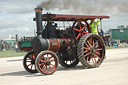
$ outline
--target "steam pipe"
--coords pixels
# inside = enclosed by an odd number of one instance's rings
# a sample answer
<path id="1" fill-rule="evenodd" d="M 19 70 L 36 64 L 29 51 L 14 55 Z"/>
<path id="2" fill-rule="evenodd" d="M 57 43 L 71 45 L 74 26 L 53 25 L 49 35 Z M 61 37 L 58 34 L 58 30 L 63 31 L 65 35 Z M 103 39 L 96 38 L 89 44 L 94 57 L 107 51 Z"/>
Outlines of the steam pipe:
<path id="1" fill-rule="evenodd" d="M 38 37 L 42 37 L 41 33 L 42 35 L 42 10 L 44 9 L 40 8 L 35 8 L 34 11 L 35 9 L 36 21 L 37 31 L 37 35 Z"/>

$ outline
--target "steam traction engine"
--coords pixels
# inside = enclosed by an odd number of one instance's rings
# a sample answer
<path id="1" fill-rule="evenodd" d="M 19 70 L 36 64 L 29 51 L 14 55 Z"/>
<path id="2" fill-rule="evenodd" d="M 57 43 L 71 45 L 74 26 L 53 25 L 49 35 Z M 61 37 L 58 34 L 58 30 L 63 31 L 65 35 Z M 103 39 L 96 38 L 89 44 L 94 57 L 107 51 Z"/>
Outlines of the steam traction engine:
<path id="1" fill-rule="evenodd" d="M 77 62 L 81 62 L 84 67 L 88 68 L 92 68 L 100 66 L 100 65 L 104 59 L 105 53 L 105 46 L 103 41 L 101 37 L 98 35 L 90 33 L 91 31 L 91 29 L 87 21 L 88 20 L 99 18 L 99 19 L 108 18 L 110 17 L 106 16 L 96 16 L 76 15 L 67 15 L 49 14 L 50 13 L 44 14 L 42 16 L 42 9 L 40 8 L 35 8 L 36 18 L 34 18 L 34 21 L 36 21 L 37 29 L 37 36 L 33 39 L 32 44 L 32 50 L 26 54 L 23 60 L 23 63 L 24 67 L 28 72 L 33 73 L 40 72 L 44 74 L 51 74 L 55 72 L 58 66 L 58 63 L 60 63 L 60 65 L 67 68 L 74 67 L 79 63 Z M 58 22 L 58 21 L 65 22 L 72 22 L 72 26 L 71 23 L 67 23 L 70 25 L 69 27 L 65 28 L 66 27 L 58 29 L 57 23 L 54 23 L 55 21 Z M 43 21 L 45 22 L 43 26 L 42 24 L 42 20 Z"/>

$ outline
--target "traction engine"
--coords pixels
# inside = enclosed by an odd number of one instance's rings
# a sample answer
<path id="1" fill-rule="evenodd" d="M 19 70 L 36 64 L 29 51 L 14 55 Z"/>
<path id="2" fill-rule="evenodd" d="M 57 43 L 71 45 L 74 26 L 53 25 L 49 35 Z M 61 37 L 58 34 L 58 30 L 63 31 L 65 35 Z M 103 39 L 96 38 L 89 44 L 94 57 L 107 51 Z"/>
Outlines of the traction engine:
<path id="1" fill-rule="evenodd" d="M 96 34 L 90 33 L 91 31 L 91 29 L 87 21 L 87 20 L 99 18 L 101 19 L 106 18 L 110 18 L 107 16 L 96 16 L 76 15 L 68 15 L 50 14 L 51 13 L 43 14 L 42 16 L 42 8 L 36 8 L 35 11 L 36 17 L 32 20 L 36 21 L 37 29 L 37 36 L 33 39 L 32 44 L 32 50 L 27 53 L 24 57 L 23 61 L 23 65 L 26 70 L 27 71 L 31 73 L 41 72 L 42 73 L 48 75 L 46 74 L 51 74 L 55 72 L 59 64 L 64 67 L 69 68 L 74 67 L 80 62 L 84 67 L 89 68 L 99 67 L 103 60 L 104 60 L 105 52 L 105 47 L 103 39 L 98 35 Z M 67 28 L 63 30 L 64 29 L 57 29 L 58 27 L 56 23 L 54 23 L 54 21 L 58 22 L 65 21 L 71 21 L 74 23 Z M 44 25 L 42 25 L 42 21 L 45 21 Z"/>

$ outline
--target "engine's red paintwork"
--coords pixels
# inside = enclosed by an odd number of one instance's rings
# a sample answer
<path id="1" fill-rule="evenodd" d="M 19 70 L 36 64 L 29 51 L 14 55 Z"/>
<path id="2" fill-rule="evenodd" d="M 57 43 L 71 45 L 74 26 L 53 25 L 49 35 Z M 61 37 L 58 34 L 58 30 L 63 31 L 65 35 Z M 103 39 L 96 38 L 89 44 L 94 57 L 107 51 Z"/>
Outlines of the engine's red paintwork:
<path id="1" fill-rule="evenodd" d="M 55 39 L 47 39 L 49 44 L 48 50 L 55 52 L 59 50 L 60 48 L 61 47 L 69 44 L 70 42 L 71 44 L 71 39 L 69 38 L 57 38 L 59 39 L 53 38 Z"/>

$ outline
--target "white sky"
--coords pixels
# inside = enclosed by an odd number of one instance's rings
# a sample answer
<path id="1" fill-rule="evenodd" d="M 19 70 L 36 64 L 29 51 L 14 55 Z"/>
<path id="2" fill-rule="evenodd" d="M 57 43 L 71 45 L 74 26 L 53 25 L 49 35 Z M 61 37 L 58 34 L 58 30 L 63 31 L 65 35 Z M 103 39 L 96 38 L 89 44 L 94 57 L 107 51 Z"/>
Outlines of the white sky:
<path id="1" fill-rule="evenodd" d="M 0 39 L 3 39 L 8 38 L 9 34 L 11 34 L 13 38 L 14 36 L 15 38 L 15 34 L 18 34 L 18 36 L 34 36 L 34 30 L 36 30 L 36 24 L 33 20 L 33 19 L 35 16 L 34 10 L 32 10 L 44 0 L 0 0 Z M 83 12 L 84 9 L 78 10 L 77 8 L 77 11 L 72 8 L 67 9 L 63 10 L 60 11 L 59 6 L 54 9 L 50 10 L 44 10 L 43 13 L 50 12 L 56 14 L 82 14 L 101 15 L 106 15 L 110 16 L 110 19 L 103 20 L 103 28 L 106 32 L 109 29 L 115 28 L 120 25 L 124 25 L 127 26 L 128 24 L 128 6 L 125 5 L 128 4 L 124 2 L 128 2 L 128 0 L 108 0 L 106 1 L 110 1 L 110 4 L 111 5 L 100 6 L 105 8 L 101 9 L 106 11 L 98 11 L 96 12 L 94 11 L 100 9 L 98 5 L 102 4 L 104 5 L 106 0 L 97 0 L 98 2 L 93 2 L 92 4 L 92 1 L 96 1 L 96 0 L 80 0 L 83 2 L 84 1 L 84 2 L 89 1 L 85 4 L 86 6 L 89 2 L 88 10 L 86 10 Z M 91 5 L 96 7 L 95 8 L 95 10 L 93 10 L 93 13 L 91 10 L 94 9 L 93 7 L 92 9 Z M 114 2 L 118 4 L 113 4 Z M 53 0 L 51 1 L 55 1 L 57 0 Z M 90 10 L 89 10 L 89 6 L 90 8 L 91 7 Z M 84 3 L 81 4 L 84 5 Z M 103 1 L 101 2 L 98 1 Z M 124 6 L 126 7 L 123 7 Z"/>

